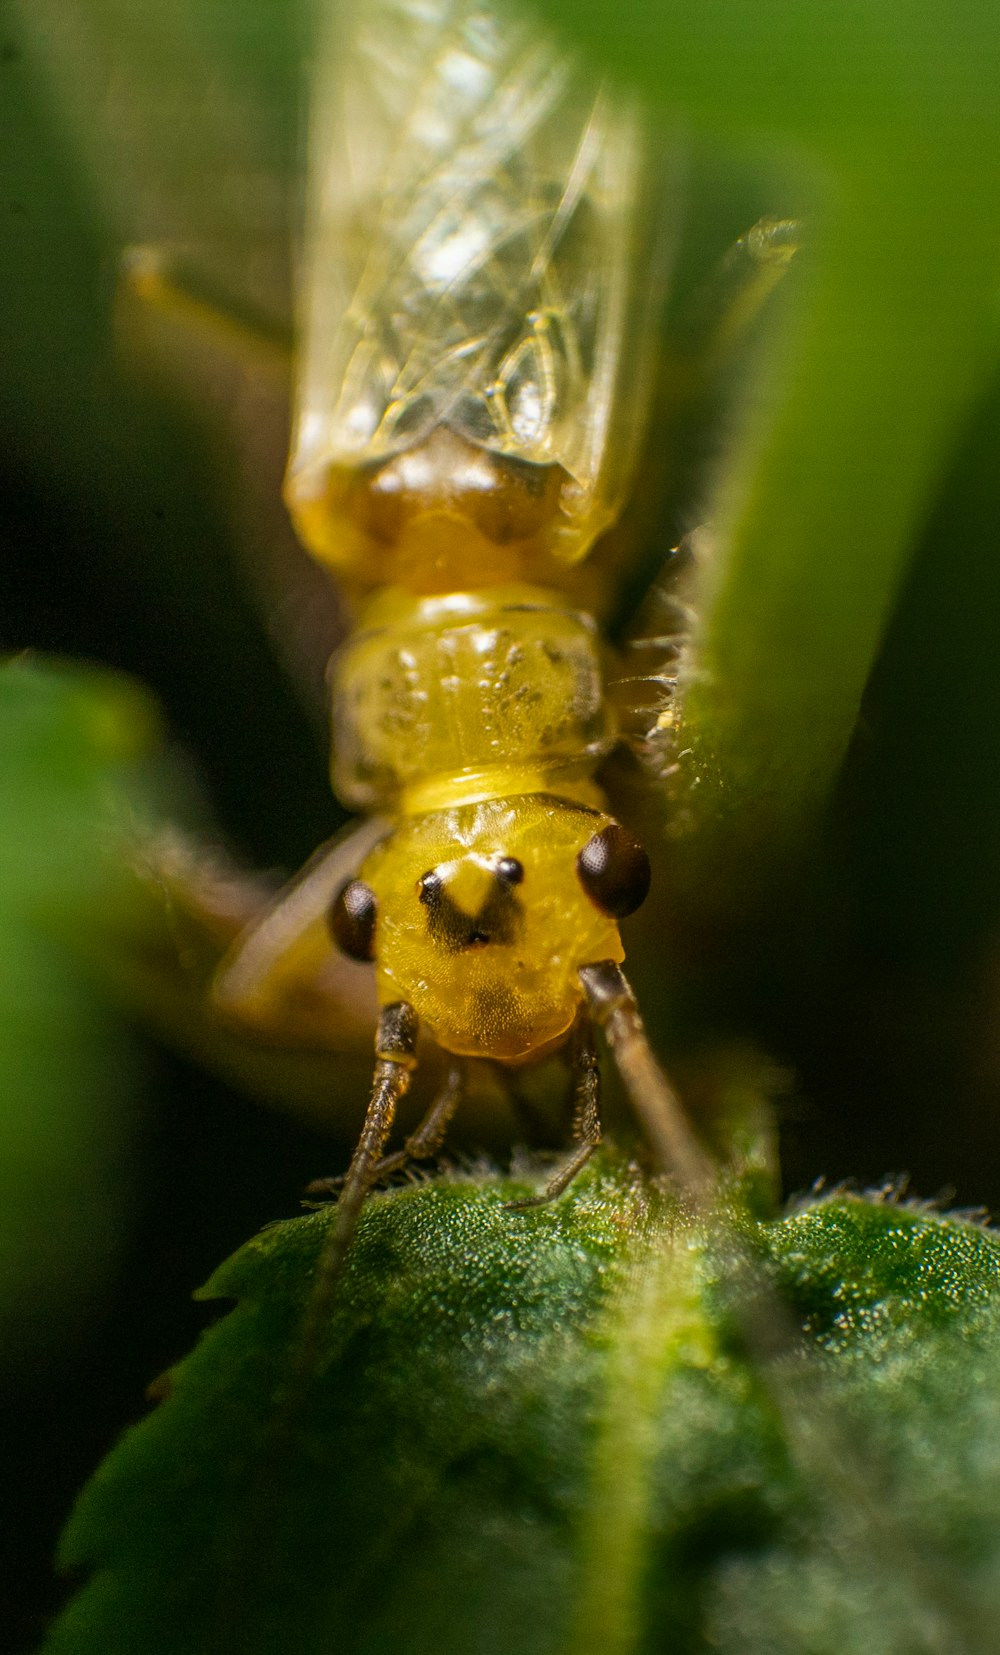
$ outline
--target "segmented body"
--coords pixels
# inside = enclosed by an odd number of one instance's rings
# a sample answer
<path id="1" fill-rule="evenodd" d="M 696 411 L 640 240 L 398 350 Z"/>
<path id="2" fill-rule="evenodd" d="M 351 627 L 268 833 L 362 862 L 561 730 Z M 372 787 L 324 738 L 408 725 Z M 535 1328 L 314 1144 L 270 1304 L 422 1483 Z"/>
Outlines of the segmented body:
<path id="1" fill-rule="evenodd" d="M 624 957 L 616 923 L 625 907 L 595 903 L 581 888 L 577 858 L 611 823 L 593 773 L 617 737 L 604 689 L 597 608 L 602 584 L 580 568 L 623 504 L 642 413 L 641 362 L 651 280 L 639 267 L 640 144 L 635 116 L 577 70 L 539 29 L 472 0 L 380 0 L 362 7 L 338 45 L 335 92 L 317 122 L 300 390 L 285 496 L 303 542 L 364 604 L 356 630 L 332 664 L 335 789 L 346 804 L 391 817 L 395 830 L 359 870 L 379 915 L 372 945 L 382 1005 L 407 1002 L 449 1051 L 519 1061 L 565 1037 L 582 999 L 580 966 Z M 503 857 L 519 865 L 519 889 L 498 897 L 495 867 Z M 420 880 L 434 869 L 437 895 Z"/>

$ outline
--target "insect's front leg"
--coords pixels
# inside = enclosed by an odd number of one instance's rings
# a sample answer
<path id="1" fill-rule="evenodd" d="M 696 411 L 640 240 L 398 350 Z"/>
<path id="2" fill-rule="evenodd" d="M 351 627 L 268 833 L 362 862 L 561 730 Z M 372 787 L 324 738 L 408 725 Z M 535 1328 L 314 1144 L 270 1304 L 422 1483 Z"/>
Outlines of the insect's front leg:
<path id="1" fill-rule="evenodd" d="M 355 1234 L 362 1207 L 375 1182 L 377 1170 L 399 1101 L 407 1092 L 416 1063 L 415 1050 L 419 1023 L 413 1008 L 403 1001 L 381 1008 L 375 1042 L 376 1061 L 371 1093 L 362 1131 L 350 1163 L 332 1222 L 317 1262 L 315 1280 L 299 1348 L 298 1368 L 308 1374 L 318 1333 L 330 1309 L 343 1266 Z"/>
<path id="2" fill-rule="evenodd" d="M 556 1199 L 568 1188 L 600 1143 L 601 1137 L 600 1103 L 601 1081 L 599 1061 L 590 1017 L 580 1016 L 574 1026 L 568 1053 L 571 1078 L 571 1096 L 573 1108 L 573 1136 L 577 1147 L 563 1165 L 553 1176 L 539 1195 L 508 1203 L 508 1210 L 524 1210 L 546 1204 Z"/>
<path id="3" fill-rule="evenodd" d="M 231 946 L 215 974 L 211 990 L 214 1008 L 225 1018 L 268 1039 L 338 1050 L 357 1049 L 370 1040 L 375 1016 L 374 975 L 370 966 L 349 958 L 333 947 L 328 920 L 336 894 L 386 831 L 386 822 L 373 818 L 350 827 L 318 850 L 298 876 L 256 915 Z"/>
<path id="4" fill-rule="evenodd" d="M 442 1146 L 450 1123 L 462 1099 L 465 1089 L 465 1071 L 463 1065 L 456 1063 L 450 1067 L 445 1082 L 416 1128 L 405 1141 L 402 1149 L 381 1158 L 374 1169 L 371 1185 L 380 1183 L 413 1162 L 432 1158 Z M 335 1196 L 343 1187 L 347 1178 L 343 1176 L 314 1180 L 306 1189 L 309 1196 Z"/>

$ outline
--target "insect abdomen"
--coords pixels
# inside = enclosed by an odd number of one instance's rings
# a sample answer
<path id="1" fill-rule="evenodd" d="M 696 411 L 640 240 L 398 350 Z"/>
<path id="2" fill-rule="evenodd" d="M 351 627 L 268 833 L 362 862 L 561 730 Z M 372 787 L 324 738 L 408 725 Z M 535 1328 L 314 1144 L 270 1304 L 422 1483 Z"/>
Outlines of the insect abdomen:
<path id="1" fill-rule="evenodd" d="M 532 792 L 553 792 L 591 802 L 593 769 L 615 740 L 612 719 L 605 697 L 595 625 L 589 617 L 564 606 L 555 595 L 522 585 L 419 599 L 397 592 L 379 598 L 333 664 L 334 786 L 339 796 L 352 806 L 412 814 L 491 797 Z"/>

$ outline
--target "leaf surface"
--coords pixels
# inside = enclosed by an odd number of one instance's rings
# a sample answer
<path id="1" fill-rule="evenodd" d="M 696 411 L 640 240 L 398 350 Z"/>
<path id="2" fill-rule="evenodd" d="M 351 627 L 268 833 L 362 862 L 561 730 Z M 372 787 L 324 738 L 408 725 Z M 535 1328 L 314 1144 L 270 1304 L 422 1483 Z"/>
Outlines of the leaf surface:
<path id="1" fill-rule="evenodd" d="M 997 1321 L 1000 1250 L 990 1231 L 918 1210 L 847 1196 L 824 1200 L 757 1230 L 735 1204 L 720 1227 L 685 1215 L 625 1164 L 606 1155 L 556 1208 L 513 1215 L 501 1203 L 521 1186 L 460 1179 L 394 1191 L 372 1201 L 306 1387 L 290 1381 L 315 1256 L 330 1219 L 326 1210 L 269 1228 L 226 1263 L 203 1292 L 237 1302 L 171 1376 L 168 1400 L 121 1442 L 84 1493 L 65 1540 L 63 1562 L 95 1572 L 46 1645 L 46 1654 L 239 1650 L 246 1655 L 365 1651 L 624 1655 L 645 1649 L 822 1652 L 958 1650 L 996 1608 L 1000 1345 Z M 776 1340 L 766 1355 L 731 1290 L 742 1236 L 808 1328 L 809 1358 Z"/>

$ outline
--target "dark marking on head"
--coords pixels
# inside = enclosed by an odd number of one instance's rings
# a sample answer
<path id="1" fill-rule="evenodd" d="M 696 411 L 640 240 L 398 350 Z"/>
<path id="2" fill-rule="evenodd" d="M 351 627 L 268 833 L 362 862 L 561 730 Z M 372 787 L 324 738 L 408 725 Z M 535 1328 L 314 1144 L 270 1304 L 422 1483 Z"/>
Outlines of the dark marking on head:
<path id="1" fill-rule="evenodd" d="M 501 858 L 496 865 L 488 894 L 476 914 L 470 914 L 462 909 L 450 894 L 445 881 L 435 869 L 430 870 L 418 881 L 418 899 L 428 910 L 428 929 L 432 941 L 448 952 L 458 952 L 484 946 L 492 943 L 510 945 L 516 941 L 522 918 L 520 906 L 512 891 L 524 878 L 523 865 L 514 858 Z"/>
<path id="2" fill-rule="evenodd" d="M 443 882 L 439 874 L 434 870 L 430 870 L 422 876 L 418 883 L 418 897 L 420 902 L 431 909 L 435 909 L 441 902 L 444 892 Z"/>
<path id="3" fill-rule="evenodd" d="M 645 850 L 627 829 L 616 823 L 612 823 L 590 839 L 577 856 L 577 874 L 586 893 L 599 909 L 614 918 L 621 919 L 638 909 L 647 896 L 651 880 L 650 863 Z"/>
<path id="4" fill-rule="evenodd" d="M 328 923 L 331 934 L 338 948 L 350 958 L 364 962 L 372 961 L 375 956 L 375 935 L 377 916 L 377 900 L 371 888 L 360 879 L 352 879 L 342 886 L 329 910 Z"/>

